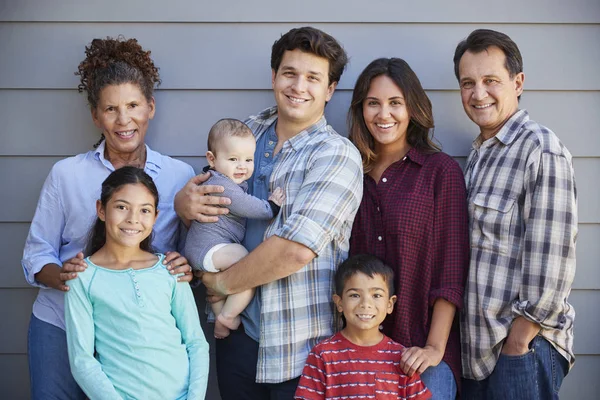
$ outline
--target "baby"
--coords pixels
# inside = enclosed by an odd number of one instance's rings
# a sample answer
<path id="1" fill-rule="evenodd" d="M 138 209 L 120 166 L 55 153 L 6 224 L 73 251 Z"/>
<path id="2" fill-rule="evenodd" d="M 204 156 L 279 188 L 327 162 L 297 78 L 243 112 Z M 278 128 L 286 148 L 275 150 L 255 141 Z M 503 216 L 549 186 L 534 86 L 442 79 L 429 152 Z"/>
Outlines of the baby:
<path id="1" fill-rule="evenodd" d="M 247 194 L 248 187 L 247 180 L 252 176 L 254 169 L 254 156 L 256 144 L 252 131 L 243 122 L 233 119 L 222 119 L 215 123 L 209 132 L 207 158 L 211 177 L 202 184 L 224 186 L 224 192 L 218 195 L 230 198 L 229 214 L 220 216 L 217 223 L 201 223 L 193 220 L 187 236 L 184 253 L 194 269 L 210 273 L 215 273 L 228 268 L 249 253 L 240 243 L 244 237 L 246 218 L 261 219 L 271 219 L 278 213 L 285 198 L 282 188 L 276 188 L 270 196 L 268 201 Z M 229 336 L 230 330 L 236 330 L 240 324 L 240 314 L 250 302 L 254 294 L 252 289 L 229 296 L 225 301 L 213 303 L 211 307 L 216 317 L 214 335 L 217 339 Z"/>

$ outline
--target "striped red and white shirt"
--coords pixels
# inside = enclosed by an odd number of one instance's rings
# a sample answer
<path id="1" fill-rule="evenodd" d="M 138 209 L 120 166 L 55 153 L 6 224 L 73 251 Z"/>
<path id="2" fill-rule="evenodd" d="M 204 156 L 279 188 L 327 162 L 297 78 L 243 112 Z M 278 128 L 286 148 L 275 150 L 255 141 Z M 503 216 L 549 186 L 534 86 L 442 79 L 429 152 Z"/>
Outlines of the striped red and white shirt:
<path id="1" fill-rule="evenodd" d="M 432 396 L 422 382 L 419 374 L 415 374 L 411 377 L 407 376 L 399 367 L 399 363 L 404 346 L 395 342 L 385 335 L 380 343 L 373 346 L 358 346 L 346 339 L 340 332 L 315 346 L 309 355 L 297 388 L 295 399 L 400 399 L 408 399 L 415 400 L 428 399 Z"/>

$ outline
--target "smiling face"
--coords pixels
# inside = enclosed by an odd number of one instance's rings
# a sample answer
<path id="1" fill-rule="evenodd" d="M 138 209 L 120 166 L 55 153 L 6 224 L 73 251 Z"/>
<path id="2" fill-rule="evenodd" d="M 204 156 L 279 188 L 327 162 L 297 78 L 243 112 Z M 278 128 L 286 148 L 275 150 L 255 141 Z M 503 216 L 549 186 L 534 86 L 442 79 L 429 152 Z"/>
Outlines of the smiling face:
<path id="1" fill-rule="evenodd" d="M 505 65 L 505 55 L 500 48 L 493 46 L 479 53 L 465 52 L 459 62 L 459 79 L 462 101 L 465 111 L 471 120 L 480 127 L 483 138 L 488 139 L 494 136 L 518 109 L 518 98 L 523 91 L 524 73 L 518 73 L 512 79 Z"/>
<path id="2" fill-rule="evenodd" d="M 334 294 L 333 299 L 339 312 L 342 312 L 346 320 L 346 326 L 343 331 L 344 335 L 355 344 L 362 345 L 371 345 L 376 344 L 383 338 L 378 328 L 387 315 L 392 313 L 394 304 L 397 296 L 390 296 L 388 285 L 380 274 L 374 274 L 373 278 L 358 271 L 349 277 L 345 283 L 342 296 Z"/>
<path id="3" fill-rule="evenodd" d="M 220 139 L 215 152 L 208 151 L 206 155 L 209 165 L 217 171 L 227 176 L 235 183 L 239 184 L 247 180 L 252 176 L 254 169 L 254 155 L 256 147 L 255 138 L 251 135 L 241 137 L 226 136 Z"/>
<path id="4" fill-rule="evenodd" d="M 127 156 L 137 153 L 143 154 L 145 150 L 145 137 L 149 122 L 154 117 L 155 109 L 154 98 L 149 102 L 136 84 L 126 83 L 117 85 L 108 85 L 101 90 L 97 107 L 92 110 L 92 117 L 95 125 L 101 130 L 105 137 L 107 158 L 110 159 L 117 155 Z"/>
<path id="5" fill-rule="evenodd" d="M 375 152 L 379 153 L 383 150 L 395 152 L 405 150 L 408 145 L 406 135 L 410 119 L 404 96 L 401 90 L 389 76 L 381 75 L 372 80 L 366 97 L 363 102 L 363 116 L 366 126 L 374 140 L 375 146 Z"/>
<path id="6" fill-rule="evenodd" d="M 277 71 L 272 70 L 272 84 L 275 98 L 278 108 L 278 125 L 285 124 L 287 130 L 294 130 L 299 132 L 318 121 L 323 114 L 326 102 L 330 100 L 336 87 L 336 83 L 329 84 L 329 63 L 327 59 L 296 49 L 291 51 L 285 51 Z"/>
<path id="7" fill-rule="evenodd" d="M 158 214 L 155 203 L 155 199 L 151 192 L 142 184 L 128 184 L 124 185 L 115 191 L 107 202 L 105 207 L 99 200 L 97 203 L 97 210 L 98 218 L 105 222 L 106 232 L 106 243 L 123 247 L 139 247 L 140 243 L 150 235 Z"/>

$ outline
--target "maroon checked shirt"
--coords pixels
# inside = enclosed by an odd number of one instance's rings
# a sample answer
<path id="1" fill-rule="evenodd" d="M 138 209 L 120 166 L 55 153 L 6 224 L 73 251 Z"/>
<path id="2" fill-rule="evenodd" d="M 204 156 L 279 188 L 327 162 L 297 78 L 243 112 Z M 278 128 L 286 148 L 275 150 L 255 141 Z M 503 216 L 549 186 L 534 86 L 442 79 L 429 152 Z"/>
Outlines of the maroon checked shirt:
<path id="1" fill-rule="evenodd" d="M 451 157 L 441 152 L 426 154 L 412 148 L 403 159 L 389 166 L 377 184 L 368 174 L 364 176 L 363 198 L 354 222 L 350 244 L 350 255 L 366 253 L 377 256 L 394 269 L 397 300 L 393 314 L 384 321 L 384 333 L 406 347 L 425 346 L 429 330 L 435 299 L 443 298 L 457 306 L 457 316 L 451 331 L 443 359 L 452 370 L 459 386 L 461 366 L 458 312 L 463 306 L 463 295 L 469 259 L 468 218 L 464 177 L 460 167 Z"/>

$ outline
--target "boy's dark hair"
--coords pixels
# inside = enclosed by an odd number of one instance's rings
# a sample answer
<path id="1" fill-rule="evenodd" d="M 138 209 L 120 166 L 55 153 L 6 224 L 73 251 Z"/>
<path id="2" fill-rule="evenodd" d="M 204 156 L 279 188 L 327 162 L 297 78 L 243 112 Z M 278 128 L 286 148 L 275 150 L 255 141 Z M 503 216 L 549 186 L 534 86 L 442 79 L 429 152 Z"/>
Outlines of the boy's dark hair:
<path id="1" fill-rule="evenodd" d="M 151 177 L 142 169 L 130 166 L 125 166 L 112 172 L 103 182 L 100 201 L 104 208 L 110 199 L 117 190 L 128 184 L 141 184 L 145 186 L 153 196 L 155 203 L 155 209 L 158 210 L 159 196 L 156 186 Z M 105 222 L 97 218 L 89 234 L 89 237 L 85 252 L 85 256 L 91 256 L 106 244 L 106 231 Z M 145 251 L 150 252 L 154 252 L 151 244 L 153 232 L 140 243 L 140 248 Z"/>
<path id="2" fill-rule="evenodd" d="M 459 64 L 462 57 L 466 51 L 477 54 L 482 52 L 493 46 L 497 47 L 504 53 L 506 58 L 504 67 L 508 70 L 510 78 L 523 71 L 523 62 L 521 54 L 517 45 L 509 36 L 501 32 L 487 29 L 476 29 L 468 37 L 457 45 L 454 56 L 454 69 L 457 80 L 460 81 L 459 70 Z"/>
<path id="3" fill-rule="evenodd" d="M 330 35 L 318 29 L 311 27 L 302 27 L 300 28 L 295 28 L 286 33 L 272 45 L 271 60 L 271 67 L 273 71 L 277 72 L 281 63 L 285 51 L 292 51 L 296 49 L 327 59 L 329 65 L 328 86 L 339 81 L 348 61 L 347 55 L 345 51 L 338 41 Z"/>
<path id="4" fill-rule="evenodd" d="M 207 141 L 207 146 L 208 150 L 215 154 L 219 143 L 226 137 L 242 137 L 253 136 L 253 134 L 249 127 L 243 122 L 239 120 L 231 118 L 224 118 L 216 122 L 210 129 Z"/>
<path id="5" fill-rule="evenodd" d="M 372 278 L 376 275 L 380 275 L 386 283 L 388 287 L 389 295 L 394 296 L 394 272 L 391 267 L 385 264 L 378 258 L 374 256 L 366 254 L 361 254 L 350 257 L 339 266 L 335 275 L 335 291 L 338 296 L 342 297 L 345 285 L 349 278 L 358 273 L 362 273 Z"/>

